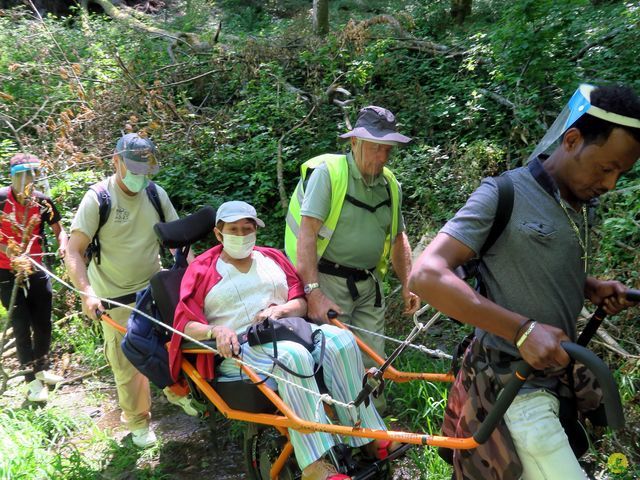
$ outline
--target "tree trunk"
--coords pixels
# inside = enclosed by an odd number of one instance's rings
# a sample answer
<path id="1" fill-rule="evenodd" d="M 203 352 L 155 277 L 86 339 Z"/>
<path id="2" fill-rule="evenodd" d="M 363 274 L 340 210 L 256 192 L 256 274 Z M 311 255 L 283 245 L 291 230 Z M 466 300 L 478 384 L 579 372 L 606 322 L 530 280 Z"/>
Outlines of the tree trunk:
<path id="1" fill-rule="evenodd" d="M 313 27 L 314 33 L 319 36 L 325 36 L 329 31 L 329 0 L 313 0 L 313 12 L 312 10 Z"/>
<path id="2" fill-rule="evenodd" d="M 457 24 L 462 24 L 467 16 L 471 14 L 472 6 L 472 0 L 451 0 L 451 15 Z"/>

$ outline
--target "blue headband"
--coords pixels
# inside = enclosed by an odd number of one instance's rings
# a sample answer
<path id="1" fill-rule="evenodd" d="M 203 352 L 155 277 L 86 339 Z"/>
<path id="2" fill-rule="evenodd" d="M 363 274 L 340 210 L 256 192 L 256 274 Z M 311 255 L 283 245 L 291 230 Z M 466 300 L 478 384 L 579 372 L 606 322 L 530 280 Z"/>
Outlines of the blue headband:
<path id="1" fill-rule="evenodd" d="M 39 170 L 40 168 L 40 164 L 38 163 L 23 163 L 25 164 L 20 164 L 12 166 L 9 174 L 14 175 L 21 172 Z"/>

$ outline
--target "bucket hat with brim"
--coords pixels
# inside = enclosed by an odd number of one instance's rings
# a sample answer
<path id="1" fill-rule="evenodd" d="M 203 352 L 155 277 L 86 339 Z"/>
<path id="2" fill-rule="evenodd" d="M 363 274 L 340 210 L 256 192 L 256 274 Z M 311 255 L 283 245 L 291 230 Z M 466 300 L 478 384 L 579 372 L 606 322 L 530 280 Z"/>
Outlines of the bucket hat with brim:
<path id="1" fill-rule="evenodd" d="M 355 137 L 374 142 L 396 144 L 404 144 L 409 143 L 412 139 L 397 132 L 397 127 L 395 117 L 389 110 L 376 106 L 367 106 L 360 110 L 355 127 L 350 131 L 339 136 L 343 139 Z"/>

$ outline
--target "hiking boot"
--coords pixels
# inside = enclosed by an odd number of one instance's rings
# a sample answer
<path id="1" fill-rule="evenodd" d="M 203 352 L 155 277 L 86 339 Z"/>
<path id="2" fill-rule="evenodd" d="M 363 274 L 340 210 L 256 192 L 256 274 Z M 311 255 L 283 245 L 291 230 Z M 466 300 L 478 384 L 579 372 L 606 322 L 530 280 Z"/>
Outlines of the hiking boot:
<path id="1" fill-rule="evenodd" d="M 64 380 L 64 377 L 57 375 L 46 370 L 41 370 L 43 371 L 36 372 L 35 375 L 36 378 L 46 384 L 51 385 L 55 385 L 60 382 Z"/>
<path id="2" fill-rule="evenodd" d="M 187 415 L 196 417 L 200 415 L 200 411 L 196 407 L 194 404 L 197 403 L 190 395 L 180 396 L 174 393 L 169 387 L 165 387 L 163 391 L 168 401 L 169 402 L 182 408 Z"/>
<path id="3" fill-rule="evenodd" d="M 147 448 L 153 445 L 157 442 L 157 438 L 154 432 L 148 426 L 143 428 L 131 431 L 132 441 L 137 447 L 142 448 Z"/>
<path id="4" fill-rule="evenodd" d="M 39 379 L 35 379 L 28 384 L 27 400 L 31 402 L 46 402 L 48 399 L 48 390 L 46 386 Z"/>

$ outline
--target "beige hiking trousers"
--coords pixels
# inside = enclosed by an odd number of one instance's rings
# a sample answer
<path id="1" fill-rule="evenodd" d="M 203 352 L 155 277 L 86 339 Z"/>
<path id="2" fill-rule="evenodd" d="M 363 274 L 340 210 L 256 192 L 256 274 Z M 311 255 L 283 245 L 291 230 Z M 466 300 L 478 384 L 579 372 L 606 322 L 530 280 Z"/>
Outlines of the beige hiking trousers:
<path id="1" fill-rule="evenodd" d="M 101 321 L 104 335 L 104 347 L 105 355 L 114 375 L 119 404 L 122 410 L 121 419 L 131 432 L 148 426 L 150 417 L 151 399 L 149 383 L 148 379 L 131 364 L 122 351 L 121 344 L 124 335 L 106 323 Z M 126 327 L 131 310 L 122 307 L 118 307 L 105 311 L 118 324 Z"/>

